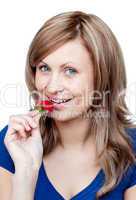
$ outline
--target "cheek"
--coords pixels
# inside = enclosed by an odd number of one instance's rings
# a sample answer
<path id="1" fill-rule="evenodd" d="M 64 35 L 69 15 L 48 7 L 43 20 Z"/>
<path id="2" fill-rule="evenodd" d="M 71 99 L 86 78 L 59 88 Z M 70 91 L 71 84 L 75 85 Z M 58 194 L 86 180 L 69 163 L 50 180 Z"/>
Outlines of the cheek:
<path id="1" fill-rule="evenodd" d="M 85 107 L 89 107 L 87 106 L 91 104 L 91 98 L 93 91 L 93 85 L 88 85 L 87 83 L 85 84 L 79 84 L 77 88 L 74 88 L 75 90 L 74 89 L 75 93 L 75 98 L 76 96 L 75 101 L 75 105 L 79 105 Z"/>
<path id="2" fill-rule="evenodd" d="M 44 86 L 45 88 L 47 84 L 47 80 L 46 80 L 44 76 L 44 78 L 40 76 L 36 75 L 35 78 L 35 85 L 38 91 L 40 91 L 44 89 Z"/>

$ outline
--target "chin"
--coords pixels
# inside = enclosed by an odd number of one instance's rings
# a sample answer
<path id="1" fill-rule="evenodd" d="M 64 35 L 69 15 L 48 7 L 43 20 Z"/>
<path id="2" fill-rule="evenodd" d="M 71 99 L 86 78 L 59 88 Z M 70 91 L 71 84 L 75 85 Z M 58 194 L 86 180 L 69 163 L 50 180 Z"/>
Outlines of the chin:
<path id="1" fill-rule="evenodd" d="M 70 111 L 72 112 L 68 111 L 64 112 L 65 111 L 61 112 L 60 111 L 58 112 L 59 111 L 55 111 L 51 113 L 50 117 L 54 119 L 55 120 L 64 122 L 73 120 L 81 117 L 82 113 L 78 111 Z"/>

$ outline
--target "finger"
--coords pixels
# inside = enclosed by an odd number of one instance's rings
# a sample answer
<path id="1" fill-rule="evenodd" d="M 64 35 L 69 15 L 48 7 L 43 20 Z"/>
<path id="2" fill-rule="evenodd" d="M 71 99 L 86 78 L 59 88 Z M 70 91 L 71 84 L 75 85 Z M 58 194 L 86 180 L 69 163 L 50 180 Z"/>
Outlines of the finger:
<path id="1" fill-rule="evenodd" d="M 12 120 L 13 123 L 17 123 L 18 121 L 19 124 L 23 124 L 24 128 L 25 126 L 26 131 L 30 131 L 31 129 L 31 125 L 30 127 L 28 122 L 25 118 L 24 119 L 22 115 L 21 117 L 17 117 Z"/>
<path id="2" fill-rule="evenodd" d="M 28 115 L 17 115 L 13 116 L 12 114 L 11 119 L 10 121 L 14 123 L 15 121 L 15 123 L 18 122 L 23 123 L 26 128 L 26 130 L 28 130 L 30 129 L 26 127 L 28 124 L 30 128 L 33 127 L 31 128 L 35 128 L 37 125 L 33 119 L 33 117 Z M 27 122 L 22 121 L 24 120 Z M 33 114 L 36 115 L 36 114 L 37 113 Z"/>
<path id="3" fill-rule="evenodd" d="M 41 116 L 40 112 L 39 114 L 38 114 L 34 117 L 34 121 L 35 120 L 37 124 L 37 128 L 33 129 L 31 133 L 31 136 L 34 138 L 39 138 L 41 141 L 41 135 L 39 125 L 39 120 Z"/>
<path id="4" fill-rule="evenodd" d="M 33 128 L 36 128 L 37 126 L 37 124 L 33 118 L 34 117 L 31 117 L 27 115 L 23 115 L 22 118 L 25 118 L 23 119 L 27 121 L 28 124 L 29 122 L 29 126 Z"/>
<path id="5" fill-rule="evenodd" d="M 32 110 L 34 111 L 29 111 L 27 114 L 32 117 L 34 117 L 36 115 L 38 115 L 36 114 L 40 112 L 37 110 Z"/>
<path id="6" fill-rule="evenodd" d="M 25 129 L 23 125 L 17 123 L 13 123 L 9 128 L 8 132 L 11 134 L 18 134 L 23 137 L 26 137 L 27 136 L 27 132 L 26 134 Z"/>

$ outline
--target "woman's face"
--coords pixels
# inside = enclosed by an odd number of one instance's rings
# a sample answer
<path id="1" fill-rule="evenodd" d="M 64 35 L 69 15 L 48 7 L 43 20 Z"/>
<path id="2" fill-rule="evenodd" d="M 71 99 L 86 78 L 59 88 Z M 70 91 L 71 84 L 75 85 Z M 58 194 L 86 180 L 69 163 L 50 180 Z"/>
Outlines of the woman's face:
<path id="1" fill-rule="evenodd" d="M 36 67 L 35 85 L 38 91 L 42 96 L 44 98 L 48 97 L 50 99 L 64 100 L 72 99 L 65 103 L 54 103 L 54 111 L 50 114 L 54 119 L 62 121 L 70 120 L 79 116 L 88 109 L 89 105 L 91 101 L 90 95 L 93 90 L 93 68 L 91 60 L 89 53 L 83 45 L 81 39 L 75 39 L 68 42 L 43 59 Z"/>

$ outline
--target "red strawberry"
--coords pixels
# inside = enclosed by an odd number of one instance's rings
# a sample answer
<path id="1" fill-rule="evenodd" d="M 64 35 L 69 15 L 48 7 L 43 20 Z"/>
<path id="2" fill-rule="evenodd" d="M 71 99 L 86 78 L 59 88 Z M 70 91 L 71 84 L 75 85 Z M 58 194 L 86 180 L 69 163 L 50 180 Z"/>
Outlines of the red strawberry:
<path id="1" fill-rule="evenodd" d="M 52 112 L 54 108 L 53 103 L 47 100 L 40 100 L 42 101 L 38 101 L 38 104 L 37 102 L 39 109 L 40 107 L 40 111 L 46 111 L 46 110 L 50 112 Z"/>

